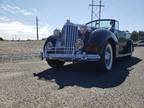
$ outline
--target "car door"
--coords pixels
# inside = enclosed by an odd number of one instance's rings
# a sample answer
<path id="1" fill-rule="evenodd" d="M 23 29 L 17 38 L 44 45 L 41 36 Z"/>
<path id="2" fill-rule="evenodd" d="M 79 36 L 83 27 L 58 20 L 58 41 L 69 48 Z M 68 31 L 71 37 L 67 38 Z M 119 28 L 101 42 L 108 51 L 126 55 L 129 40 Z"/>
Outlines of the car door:
<path id="1" fill-rule="evenodd" d="M 119 54 L 124 54 L 125 52 L 126 47 L 127 43 L 127 37 L 125 36 L 127 36 L 126 32 L 118 30 L 117 31 L 117 35 L 119 48 Z"/>

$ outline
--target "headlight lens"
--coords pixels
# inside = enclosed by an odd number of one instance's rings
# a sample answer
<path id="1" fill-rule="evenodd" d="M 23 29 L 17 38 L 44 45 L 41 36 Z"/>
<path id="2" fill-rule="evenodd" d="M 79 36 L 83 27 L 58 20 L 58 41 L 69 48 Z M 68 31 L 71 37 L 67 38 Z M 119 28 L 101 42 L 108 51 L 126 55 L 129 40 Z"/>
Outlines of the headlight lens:
<path id="1" fill-rule="evenodd" d="M 46 47 L 45 45 L 45 50 L 49 50 L 53 48 L 54 47 L 52 43 L 53 42 L 47 42 Z"/>
<path id="2" fill-rule="evenodd" d="M 84 43 L 82 39 L 77 39 L 75 45 L 76 48 L 78 49 L 82 49 L 84 47 Z"/>
<path id="3" fill-rule="evenodd" d="M 86 33 L 87 29 L 88 28 L 84 25 L 83 25 L 79 27 L 80 33 L 84 35 Z"/>
<path id="4" fill-rule="evenodd" d="M 56 29 L 53 31 L 53 35 L 57 37 L 60 37 L 61 35 L 61 31 L 57 29 Z"/>

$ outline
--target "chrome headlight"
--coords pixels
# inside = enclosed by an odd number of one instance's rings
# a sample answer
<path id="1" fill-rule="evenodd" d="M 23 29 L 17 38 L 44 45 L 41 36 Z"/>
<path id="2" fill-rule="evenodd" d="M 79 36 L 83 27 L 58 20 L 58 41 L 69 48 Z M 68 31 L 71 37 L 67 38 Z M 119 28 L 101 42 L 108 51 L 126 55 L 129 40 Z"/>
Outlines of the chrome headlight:
<path id="1" fill-rule="evenodd" d="M 87 26 L 83 25 L 82 25 L 79 27 L 80 33 L 84 35 L 85 34 L 87 30 Z"/>
<path id="2" fill-rule="evenodd" d="M 76 49 L 82 49 L 84 47 L 84 43 L 82 39 L 77 39 L 75 45 Z"/>
<path id="3" fill-rule="evenodd" d="M 47 44 L 45 46 L 45 50 L 50 50 L 54 47 L 52 42 L 47 42 Z"/>
<path id="4" fill-rule="evenodd" d="M 53 35 L 57 37 L 60 37 L 61 35 L 61 31 L 57 29 L 56 29 L 53 31 Z"/>

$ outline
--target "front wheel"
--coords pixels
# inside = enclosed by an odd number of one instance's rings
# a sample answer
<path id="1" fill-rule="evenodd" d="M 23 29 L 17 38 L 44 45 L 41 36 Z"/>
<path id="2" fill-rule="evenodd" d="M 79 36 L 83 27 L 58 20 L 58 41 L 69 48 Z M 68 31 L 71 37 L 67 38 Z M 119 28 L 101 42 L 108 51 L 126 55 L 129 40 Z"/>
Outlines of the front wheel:
<path id="1" fill-rule="evenodd" d="M 62 68 L 63 67 L 65 62 L 63 61 L 56 60 L 52 60 L 46 59 L 47 63 L 53 68 L 57 68 L 55 69 Z"/>
<path id="2" fill-rule="evenodd" d="M 101 61 L 100 60 L 101 69 L 105 72 L 111 71 L 113 64 L 113 49 L 111 44 L 110 43 L 106 44 L 105 48 L 104 49 L 104 50 Z"/>

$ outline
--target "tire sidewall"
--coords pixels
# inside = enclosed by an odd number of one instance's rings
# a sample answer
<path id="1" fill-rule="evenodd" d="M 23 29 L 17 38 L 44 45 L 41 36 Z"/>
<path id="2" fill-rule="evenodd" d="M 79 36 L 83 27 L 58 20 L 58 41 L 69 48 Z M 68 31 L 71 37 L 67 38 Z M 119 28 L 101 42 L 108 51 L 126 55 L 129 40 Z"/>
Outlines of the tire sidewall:
<path id="1" fill-rule="evenodd" d="M 64 66 L 65 62 L 65 61 L 56 60 L 52 60 L 46 59 L 47 62 L 49 66 L 53 67 L 51 68 L 57 68 L 55 69 L 62 68 Z"/>
<path id="2" fill-rule="evenodd" d="M 102 58 L 100 62 L 100 67 L 103 72 L 108 72 L 112 70 L 114 58 L 113 55 L 114 57 L 112 45 L 108 42 L 109 43 L 106 43 L 103 51 Z M 106 64 L 105 55 L 107 46 L 108 47 L 112 47 L 110 48 L 111 50 L 111 55 L 112 53 L 111 57 L 112 61 L 111 59 L 111 64 L 110 68 L 107 68 Z"/>

